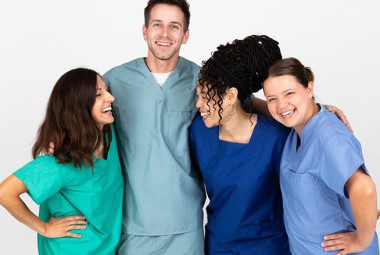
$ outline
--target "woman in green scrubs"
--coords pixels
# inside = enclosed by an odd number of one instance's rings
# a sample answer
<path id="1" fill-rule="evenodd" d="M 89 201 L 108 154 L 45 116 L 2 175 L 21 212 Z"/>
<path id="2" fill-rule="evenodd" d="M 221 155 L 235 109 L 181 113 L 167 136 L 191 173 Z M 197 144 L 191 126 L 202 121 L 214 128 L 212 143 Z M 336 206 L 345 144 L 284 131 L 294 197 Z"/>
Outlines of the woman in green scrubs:
<path id="1" fill-rule="evenodd" d="M 54 87 L 48 103 L 45 119 L 40 127 L 36 141 L 33 148 L 33 160 L 15 172 L 0 184 L 0 203 L 17 219 L 38 233 L 38 246 L 39 254 L 57 254 L 83 255 L 87 254 L 106 255 L 114 254 L 120 237 L 122 216 L 123 181 L 117 149 L 116 141 L 111 124 L 114 120 L 111 105 L 115 98 L 107 90 L 107 86 L 98 74 L 93 70 L 78 68 L 65 73 L 58 81 Z M 19 196 L 26 192 L 40 206 L 39 218 L 29 209 Z M 50 144 L 54 144 L 54 152 L 48 155 L 40 155 L 49 150 Z"/>

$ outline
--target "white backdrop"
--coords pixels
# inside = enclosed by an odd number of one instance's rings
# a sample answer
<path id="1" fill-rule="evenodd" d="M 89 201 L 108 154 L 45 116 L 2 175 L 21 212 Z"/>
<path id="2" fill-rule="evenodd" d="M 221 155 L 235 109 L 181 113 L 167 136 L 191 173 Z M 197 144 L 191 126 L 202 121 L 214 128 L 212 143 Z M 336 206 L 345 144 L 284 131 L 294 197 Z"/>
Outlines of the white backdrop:
<path id="1" fill-rule="evenodd" d="M 294 56 L 313 69 L 316 76 L 315 88 L 318 102 L 335 104 L 345 111 L 363 147 L 367 166 L 377 186 L 380 187 L 380 169 L 379 150 L 380 142 L 378 108 L 380 87 L 378 75 L 380 52 L 380 1 L 339 0 L 331 1 L 323 0 L 267 1 L 236 0 L 232 1 L 190 0 L 191 7 L 190 40 L 182 49 L 182 56 L 201 64 L 219 44 L 252 34 L 266 34 L 279 41 L 284 57 Z M 1 93 L 0 114 L 1 118 L 0 147 L 0 182 L 31 159 L 31 150 L 37 129 L 42 119 L 47 101 L 54 84 L 61 74 L 75 67 L 85 66 L 103 73 L 112 67 L 147 54 L 147 48 L 142 36 L 143 12 L 146 2 L 141 0 L 127 1 L 72 0 L 60 1 L 14 1 L 2 1 L 0 12 L 0 89 Z M 35 233 L 14 219 L 1 206 L 0 211 L 0 254 L 37 254 Z M 28 204 L 37 213 L 38 209 L 28 197 L 24 196 Z"/>

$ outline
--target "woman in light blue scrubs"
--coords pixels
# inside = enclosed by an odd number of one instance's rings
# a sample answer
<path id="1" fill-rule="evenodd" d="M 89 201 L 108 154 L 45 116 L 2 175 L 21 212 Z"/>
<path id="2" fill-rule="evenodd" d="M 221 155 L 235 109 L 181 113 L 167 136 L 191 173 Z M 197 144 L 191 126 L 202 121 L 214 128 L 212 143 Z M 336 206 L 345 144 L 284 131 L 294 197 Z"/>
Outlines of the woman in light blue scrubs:
<path id="1" fill-rule="evenodd" d="M 281 162 L 280 179 L 283 201 L 285 226 L 289 237 L 289 241 L 292 254 L 301 255 L 340 254 L 360 254 L 375 255 L 379 254 L 378 239 L 375 231 L 377 218 L 376 193 L 375 186 L 364 164 L 360 143 L 343 123 L 333 114 L 326 110 L 324 106 L 315 103 L 313 93 L 313 75 L 310 69 L 303 66 L 297 59 L 290 58 L 279 61 L 269 69 L 268 76 L 264 83 L 264 92 L 267 99 L 270 112 L 275 119 L 284 125 L 292 128 L 284 148 Z"/>

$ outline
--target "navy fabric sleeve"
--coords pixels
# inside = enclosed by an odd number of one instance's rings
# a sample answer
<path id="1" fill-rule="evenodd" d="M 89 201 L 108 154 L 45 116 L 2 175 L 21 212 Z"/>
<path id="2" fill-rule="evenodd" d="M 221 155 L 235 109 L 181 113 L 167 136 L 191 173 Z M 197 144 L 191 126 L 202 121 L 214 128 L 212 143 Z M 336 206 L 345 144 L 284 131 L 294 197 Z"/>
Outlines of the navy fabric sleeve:
<path id="1" fill-rule="evenodd" d="M 197 116 L 196 116 L 193 121 L 193 122 L 189 128 L 189 143 L 190 155 L 193 167 L 194 167 L 196 172 L 201 176 L 201 172 L 199 168 L 197 152 L 196 130 L 196 120 Z"/>
<path id="2" fill-rule="evenodd" d="M 360 144 L 355 137 L 348 137 L 344 135 L 337 134 L 325 140 L 321 147 L 321 155 L 319 171 L 320 178 L 325 182 L 327 186 L 342 196 L 348 197 L 344 187 L 349 178 L 361 167 L 365 171 L 367 172 L 361 150 Z"/>
<path id="3" fill-rule="evenodd" d="M 55 163 L 55 159 L 50 156 L 44 155 L 46 156 L 41 156 L 30 162 L 15 172 L 14 171 L 14 175 L 19 179 L 26 185 L 28 189 L 28 193 L 35 203 L 40 204 L 59 191 L 63 186 L 63 184 L 59 169 L 59 166 Z"/>

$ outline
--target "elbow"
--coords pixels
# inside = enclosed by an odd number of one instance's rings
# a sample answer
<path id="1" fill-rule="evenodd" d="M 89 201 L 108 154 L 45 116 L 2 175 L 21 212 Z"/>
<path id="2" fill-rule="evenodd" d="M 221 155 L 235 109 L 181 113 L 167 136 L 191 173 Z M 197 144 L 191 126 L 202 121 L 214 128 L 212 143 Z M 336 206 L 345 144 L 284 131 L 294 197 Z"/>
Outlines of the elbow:
<path id="1" fill-rule="evenodd" d="M 369 200 L 373 200 L 377 198 L 376 189 L 375 185 L 372 181 L 361 190 L 363 191 L 361 191 L 364 198 L 365 199 Z"/>
<path id="2" fill-rule="evenodd" d="M 0 184 L 0 204 L 3 205 L 5 198 L 5 193 L 3 187 L 2 189 L 2 184 Z"/>
<path id="3" fill-rule="evenodd" d="M 374 182 L 369 178 L 371 177 L 367 177 L 367 178 L 359 180 L 353 183 L 352 184 L 349 189 L 349 196 L 353 195 L 359 199 L 364 200 L 376 200 L 377 196 L 376 188 Z"/>
<path id="4" fill-rule="evenodd" d="M 5 182 L 4 184 L 5 180 L 4 182 L 0 183 L 0 205 L 4 206 L 8 199 L 10 194 L 8 194 L 10 193 L 6 191 L 8 190 L 6 187 Z"/>

